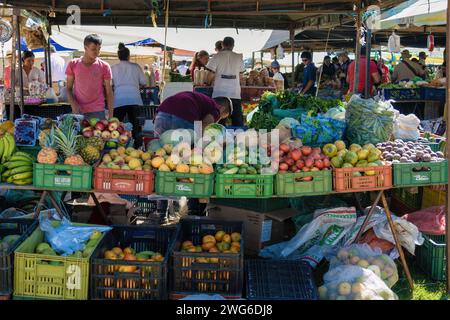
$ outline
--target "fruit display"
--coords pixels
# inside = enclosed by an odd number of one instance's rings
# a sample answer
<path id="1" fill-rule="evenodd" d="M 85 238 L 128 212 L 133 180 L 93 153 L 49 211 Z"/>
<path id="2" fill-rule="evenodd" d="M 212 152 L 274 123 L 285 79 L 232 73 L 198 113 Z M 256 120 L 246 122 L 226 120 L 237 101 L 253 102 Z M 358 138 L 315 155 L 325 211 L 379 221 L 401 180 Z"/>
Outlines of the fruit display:
<path id="1" fill-rule="evenodd" d="M 157 252 L 149 251 L 142 251 L 137 253 L 135 249 L 128 247 L 123 249 L 119 247 L 115 247 L 104 252 L 104 258 L 110 260 L 138 261 L 144 261 L 151 262 L 153 261 L 160 262 L 164 261 L 164 257 L 161 253 Z M 134 265 L 128 265 L 120 266 L 115 266 L 115 271 L 124 272 L 134 272 L 138 270 L 138 266 Z"/>
<path id="2" fill-rule="evenodd" d="M 107 153 L 103 155 L 99 168 L 107 168 L 112 169 L 148 171 L 152 171 L 151 160 L 151 154 L 148 152 L 143 152 L 142 150 L 138 150 L 131 147 L 127 148 L 121 146 L 116 149 L 112 149 Z"/>
<path id="3" fill-rule="evenodd" d="M 4 167 L 1 178 L 2 182 L 12 183 L 18 185 L 27 185 L 33 183 L 33 163 L 37 160 L 27 153 L 18 151 L 18 152 L 13 153 L 9 160 L 2 164 Z"/>
<path id="4" fill-rule="evenodd" d="M 88 120 L 84 118 L 81 122 L 81 133 L 83 137 L 88 138 L 95 137 L 99 137 L 103 139 L 106 143 L 106 147 L 111 148 L 116 148 L 119 146 L 125 146 L 128 142 L 132 136 L 130 131 L 125 130 L 124 124 L 120 122 L 118 118 L 111 118 L 108 120 L 100 120 L 96 118 L 92 118 Z"/>
<path id="5" fill-rule="evenodd" d="M 5 164 L 3 163 L 7 162 L 14 152 L 16 148 L 16 144 L 14 138 L 14 137 L 11 133 L 3 131 L 0 130 L 0 164 Z"/>
<path id="6" fill-rule="evenodd" d="M 7 252 L 14 244 L 20 237 L 20 235 L 8 235 L 4 237 L 3 236 L 3 240 L 0 236 L 0 254 L 4 253 L 2 252 Z"/>
<path id="7" fill-rule="evenodd" d="M 395 262 L 388 256 L 372 249 L 367 244 L 361 245 L 357 244 L 342 248 L 330 260 L 331 268 L 340 265 L 355 265 L 373 271 L 378 277 L 384 281 L 389 288 L 392 288 L 397 282 L 399 278 Z"/>
<path id="8" fill-rule="evenodd" d="M 21 146 L 34 146 L 38 137 L 37 131 L 38 125 L 38 121 L 35 119 L 26 119 L 20 118 L 22 119 L 16 119 L 14 124 L 15 128 L 14 133 L 14 138 L 16 142 L 16 145 Z"/>
<path id="9" fill-rule="evenodd" d="M 422 144 L 421 143 L 407 142 L 406 142 L 399 139 L 395 140 L 377 144 L 377 148 L 382 152 L 382 158 L 393 163 L 403 163 L 426 162 L 437 162 L 445 160 L 444 154 L 439 151 L 436 152 L 432 151 L 430 147 Z"/>
<path id="10" fill-rule="evenodd" d="M 14 128 L 14 124 L 11 120 L 7 120 L 1 123 L 0 124 L 0 135 L 5 133 L 6 132 L 7 132 L 12 135 L 14 135 L 15 127 Z"/>
<path id="11" fill-rule="evenodd" d="M 146 161 L 156 170 L 166 172 L 171 172 L 201 174 L 211 174 L 215 171 L 210 161 L 214 159 L 214 150 L 212 150 L 208 153 L 203 153 L 203 150 L 191 149 L 190 143 L 182 142 L 174 146 L 171 144 L 165 144 L 154 152 L 151 156 L 151 160 Z M 222 156 L 221 148 L 217 147 L 215 150 L 220 154 L 220 159 Z"/>
<path id="12" fill-rule="evenodd" d="M 278 173 L 295 172 L 293 173 L 302 172 L 314 172 L 324 170 L 328 170 L 331 166 L 331 162 L 329 157 L 330 153 L 326 154 L 325 150 L 329 150 L 324 148 L 324 153 L 319 147 L 315 148 L 308 146 L 303 146 L 300 148 L 294 148 L 285 143 L 281 143 L 279 152 L 280 160 Z M 304 181 L 310 181 L 313 177 L 303 177 Z"/>
<path id="13" fill-rule="evenodd" d="M 324 284 L 318 288 L 319 296 L 321 300 L 398 300 L 397 296 L 372 270 L 363 268 L 356 265 L 340 265 L 329 270 L 324 276 Z"/>
<path id="14" fill-rule="evenodd" d="M 361 147 L 359 144 L 351 144 L 348 149 L 343 141 L 337 141 L 333 144 L 328 144 L 323 147 L 323 151 L 327 156 L 331 158 L 331 165 L 335 168 L 347 168 L 360 167 L 362 168 L 374 166 L 381 166 L 385 164 L 381 159 L 382 150 L 377 149 L 373 144 L 367 144 Z M 365 176 L 375 175 L 374 171 L 371 170 L 362 172 Z M 361 172 L 357 171 L 353 173 L 356 176 L 362 176 Z"/>
<path id="15" fill-rule="evenodd" d="M 99 231 L 93 231 L 88 240 L 84 242 L 84 249 L 81 251 L 77 251 L 72 254 L 66 257 L 81 258 L 88 258 L 92 254 L 96 247 L 102 237 L 103 233 Z M 36 254 L 51 256 L 60 256 L 51 246 L 48 242 L 42 242 L 37 244 L 34 250 Z M 48 261 L 47 264 L 44 260 L 43 264 L 58 265 L 63 265 L 63 262 L 59 261 Z"/>
<path id="16" fill-rule="evenodd" d="M 235 254 L 241 252 L 241 234 L 237 232 L 233 232 L 230 234 L 228 234 L 223 231 L 218 231 L 213 235 L 203 235 L 201 243 L 196 244 L 190 240 L 186 240 L 182 242 L 180 250 L 181 252 L 202 253 L 226 253 Z M 213 257 L 209 258 L 203 257 L 196 258 L 196 262 L 207 263 L 218 263 L 218 258 Z"/>

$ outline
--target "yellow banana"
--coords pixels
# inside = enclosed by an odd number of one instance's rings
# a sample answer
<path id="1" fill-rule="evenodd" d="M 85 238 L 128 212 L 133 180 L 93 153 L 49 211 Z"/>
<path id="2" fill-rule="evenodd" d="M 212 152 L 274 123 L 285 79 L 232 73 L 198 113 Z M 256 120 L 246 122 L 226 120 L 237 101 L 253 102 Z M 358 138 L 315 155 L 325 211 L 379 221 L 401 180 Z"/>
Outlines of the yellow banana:
<path id="1" fill-rule="evenodd" d="M 4 138 L 3 139 L 4 144 L 4 148 L 1 160 L 1 163 L 5 163 L 7 160 L 7 156 L 9 148 L 9 140 L 5 134 Z"/>
<path id="2" fill-rule="evenodd" d="M 9 147 L 7 156 L 7 160 L 12 156 L 16 148 L 16 146 L 14 136 L 8 133 L 6 133 L 6 139 L 7 139 L 9 143 Z"/>
<path id="3" fill-rule="evenodd" d="M 29 179 L 17 180 L 12 181 L 12 183 L 16 184 L 17 185 L 25 185 L 32 184 L 33 180 L 34 179 L 27 178 Z"/>
<path id="4" fill-rule="evenodd" d="M 0 159 L 1 159 L 4 152 L 4 146 L 5 148 L 4 141 L 4 137 L 1 137 L 0 140 Z"/>
<path id="5" fill-rule="evenodd" d="M 32 178 L 33 174 L 32 172 L 26 172 L 22 173 L 19 173 L 12 176 L 13 180 L 22 180 Z"/>

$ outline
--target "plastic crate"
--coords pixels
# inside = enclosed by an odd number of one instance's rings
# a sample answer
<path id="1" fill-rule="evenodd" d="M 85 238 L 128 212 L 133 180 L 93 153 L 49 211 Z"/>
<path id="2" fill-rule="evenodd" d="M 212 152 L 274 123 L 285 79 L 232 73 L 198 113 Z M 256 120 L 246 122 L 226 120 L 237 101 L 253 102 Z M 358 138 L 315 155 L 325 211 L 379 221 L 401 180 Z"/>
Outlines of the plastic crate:
<path id="1" fill-rule="evenodd" d="M 10 218 L 8 219 L 0 219 L 0 237 L 2 240 L 5 236 L 12 235 L 19 235 L 20 237 L 6 251 L 0 250 L 0 296 L 10 296 L 13 291 L 13 281 L 14 259 L 14 251 L 31 233 L 36 227 L 38 223 L 37 220 L 21 218 Z"/>
<path id="2" fill-rule="evenodd" d="M 428 162 L 406 163 L 397 163 L 393 164 L 394 186 L 400 187 L 413 186 L 422 186 L 440 184 L 448 184 L 448 161 L 445 160 L 440 162 Z"/>
<path id="3" fill-rule="evenodd" d="M 257 199 L 227 199 L 215 198 L 210 200 L 212 204 L 220 205 L 248 210 L 264 213 L 278 210 L 287 208 L 291 205 L 288 200 L 283 198 L 258 199 Z"/>
<path id="4" fill-rule="evenodd" d="M 96 300 L 158 300 L 167 299 L 167 281 L 169 257 L 170 253 L 173 249 L 177 229 L 146 226 L 114 226 L 113 230 L 106 235 L 104 240 L 95 251 L 91 261 L 90 298 Z M 123 248 L 130 247 L 136 250 L 136 252 L 147 251 L 160 252 L 164 257 L 164 261 L 160 262 L 152 261 L 129 261 L 119 260 L 113 261 L 103 258 L 104 252 L 114 247 L 118 247 Z M 137 270 L 134 272 L 119 272 L 119 267 L 124 265 L 131 266 L 135 266 Z"/>
<path id="5" fill-rule="evenodd" d="M 41 147 L 40 145 L 37 145 L 33 146 L 22 146 L 18 147 L 19 151 L 25 152 L 36 158 L 38 154 L 41 149 Z"/>
<path id="6" fill-rule="evenodd" d="M 88 257 L 84 258 L 44 255 L 34 253 L 36 245 L 44 241 L 44 233 L 40 228 L 36 228 L 34 231 L 15 251 L 14 284 L 14 296 L 23 298 L 40 299 L 75 300 L 86 300 L 88 296 L 89 272 L 89 262 L 92 254 Z M 86 224 L 72 223 L 76 226 L 95 226 Z M 98 245 L 103 241 L 104 233 Z M 48 264 L 53 262 L 55 265 Z"/>
<path id="7" fill-rule="evenodd" d="M 428 143 L 421 143 L 422 145 L 429 146 L 432 151 L 435 152 L 440 151 L 440 143 L 436 142 L 430 142 Z"/>
<path id="8" fill-rule="evenodd" d="M 146 216 L 151 213 L 156 211 L 157 209 L 157 200 L 150 200 L 147 198 L 139 196 L 129 195 L 120 195 L 120 197 L 133 203 L 133 207 L 137 208 L 136 212 L 135 210 L 135 215 L 140 216 Z"/>
<path id="9" fill-rule="evenodd" d="M 262 175 L 240 174 L 216 174 L 215 193 L 217 197 L 226 198 L 268 198 L 273 196 L 274 175 Z"/>
<path id="10" fill-rule="evenodd" d="M 180 222 L 180 227 L 172 256 L 173 256 L 173 280 L 171 283 L 171 296 L 194 294 L 219 294 L 225 296 L 238 298 L 242 297 L 243 281 L 244 272 L 243 267 L 244 236 L 243 223 L 239 221 L 224 221 L 201 218 L 195 219 L 182 219 Z M 218 230 L 222 230 L 227 233 L 238 232 L 241 234 L 241 249 L 240 253 L 214 253 L 180 252 L 182 241 L 192 241 L 194 245 L 201 244 L 203 235 L 214 235 Z M 216 258 L 217 262 L 199 262 L 198 258 Z"/>
<path id="11" fill-rule="evenodd" d="M 157 171 L 156 176 L 156 193 L 160 195 L 179 196 L 186 196 L 190 198 L 196 198 L 209 197 L 213 194 L 214 174 L 199 174 L 187 173 L 169 172 Z M 192 182 L 186 181 L 186 179 L 192 179 Z"/>
<path id="12" fill-rule="evenodd" d="M 333 169 L 333 189 L 338 192 L 357 192 L 388 189 L 392 186 L 392 169 L 390 165 L 386 165 L 382 166 L 361 167 L 351 168 L 337 168 Z M 372 171 L 375 175 L 365 176 L 354 176 L 354 172 L 359 172 L 362 174 L 367 171 Z"/>
<path id="13" fill-rule="evenodd" d="M 97 192 L 111 192 L 123 194 L 143 195 L 147 195 L 152 193 L 154 189 L 154 175 L 152 171 L 134 170 L 127 170 L 103 168 L 96 167 L 94 170 L 94 190 Z"/>
<path id="14" fill-rule="evenodd" d="M 316 285 L 313 276 L 312 270 L 308 263 L 303 261 L 281 260 L 265 260 L 259 259 L 257 260 L 246 260 L 246 297 L 250 300 L 318 300 L 318 294 Z"/>
<path id="15" fill-rule="evenodd" d="M 421 208 L 422 202 L 422 197 L 423 191 L 421 187 L 417 188 L 417 187 L 413 189 L 419 189 L 417 190 L 410 190 L 413 188 L 398 188 L 392 189 L 392 196 L 409 207 L 415 210 L 417 210 Z"/>
<path id="16" fill-rule="evenodd" d="M 420 88 L 404 88 L 388 89 L 384 88 L 381 92 L 385 100 L 390 100 L 390 99 L 398 101 L 403 100 L 417 100 L 421 99 L 421 92 Z"/>
<path id="17" fill-rule="evenodd" d="M 79 166 L 60 164 L 47 164 L 33 163 L 33 183 L 34 187 L 46 189 L 47 188 L 72 191 L 77 191 L 92 190 L 92 166 L 82 165 L 84 166 Z"/>
<path id="18" fill-rule="evenodd" d="M 423 191 L 422 202 L 421 208 L 427 208 L 435 206 L 445 205 L 446 203 L 446 191 L 434 190 L 429 187 L 423 187 Z"/>
<path id="19" fill-rule="evenodd" d="M 312 195 L 329 194 L 332 190 L 332 175 L 331 170 L 322 170 L 324 171 L 312 172 L 286 173 L 278 173 L 276 176 L 276 180 L 275 191 L 276 195 L 285 196 L 295 196 Z M 311 178 L 311 181 L 304 181 L 305 176 Z"/>
<path id="20" fill-rule="evenodd" d="M 416 257 L 419 267 L 425 271 L 428 277 L 429 277 L 433 280 L 443 281 L 446 280 L 446 252 L 445 235 L 432 235 L 422 234 L 425 240 L 423 245 L 417 247 Z"/>
<path id="21" fill-rule="evenodd" d="M 422 88 L 422 93 L 421 91 L 422 99 L 427 100 L 436 101 L 440 101 L 444 102 L 446 97 L 446 92 L 445 88 L 444 88 L 423 87 Z"/>

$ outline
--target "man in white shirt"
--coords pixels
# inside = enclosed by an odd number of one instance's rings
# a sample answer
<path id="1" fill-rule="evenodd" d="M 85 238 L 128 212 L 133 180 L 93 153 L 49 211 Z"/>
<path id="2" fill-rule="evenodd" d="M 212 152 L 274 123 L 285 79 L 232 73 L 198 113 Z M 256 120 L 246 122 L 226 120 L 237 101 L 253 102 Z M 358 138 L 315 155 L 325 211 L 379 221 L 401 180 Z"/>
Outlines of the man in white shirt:
<path id="1" fill-rule="evenodd" d="M 208 76 L 208 82 L 211 83 L 213 79 L 214 81 L 213 93 L 212 98 L 221 97 L 226 97 L 230 98 L 233 104 L 233 112 L 231 116 L 233 126 L 243 126 L 243 117 L 241 101 L 240 73 L 245 71 L 243 56 L 244 55 L 233 52 L 234 44 L 234 39 L 230 37 L 225 37 L 222 43 L 222 51 L 219 52 L 210 59 L 206 67 L 210 72 Z"/>
<path id="2" fill-rule="evenodd" d="M 186 66 L 186 62 L 184 59 L 181 64 L 177 67 L 177 69 L 181 75 L 186 76 L 187 72 L 190 69 Z"/>
<path id="3" fill-rule="evenodd" d="M 56 93 L 59 94 L 59 89 L 58 82 L 61 81 L 65 81 L 66 78 L 65 73 L 66 68 L 66 64 L 63 58 L 59 56 L 59 55 L 56 51 L 55 47 L 52 44 L 50 47 L 50 51 L 51 55 L 50 58 L 51 68 L 52 82 L 52 86 Z"/>

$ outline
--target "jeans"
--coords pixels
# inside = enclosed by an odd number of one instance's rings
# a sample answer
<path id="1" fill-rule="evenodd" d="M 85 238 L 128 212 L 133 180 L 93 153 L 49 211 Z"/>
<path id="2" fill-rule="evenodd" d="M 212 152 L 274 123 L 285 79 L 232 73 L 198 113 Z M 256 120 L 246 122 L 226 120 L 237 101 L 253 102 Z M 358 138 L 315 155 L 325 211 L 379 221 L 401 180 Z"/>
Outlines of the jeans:
<path id="1" fill-rule="evenodd" d="M 91 112 L 85 113 L 83 114 L 86 119 L 97 118 L 100 120 L 106 119 L 105 118 L 105 113 L 104 111 L 100 111 L 98 112 Z"/>
<path id="2" fill-rule="evenodd" d="M 168 130 L 179 129 L 194 129 L 194 123 L 191 122 L 171 114 L 163 112 L 158 112 L 155 119 L 154 124 L 154 131 L 161 135 L 163 133 Z"/>
<path id="3" fill-rule="evenodd" d="M 132 105 L 126 105 L 128 106 L 123 106 L 114 108 L 114 117 L 117 117 L 123 123 L 126 115 L 128 117 L 128 121 L 133 125 L 132 135 L 136 143 L 137 143 L 137 134 L 139 131 L 139 124 L 137 120 L 138 114 L 138 110 L 136 109 L 140 106 Z"/>

